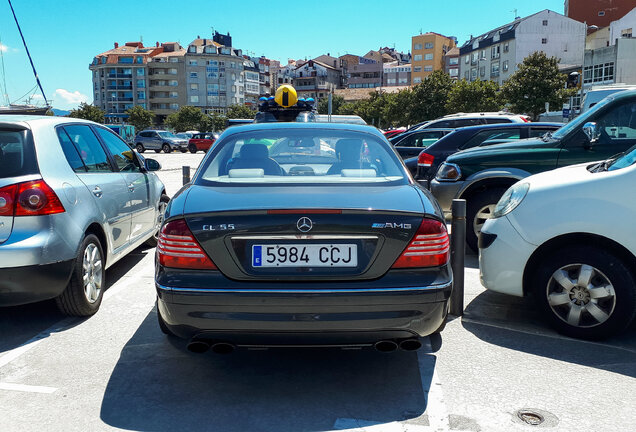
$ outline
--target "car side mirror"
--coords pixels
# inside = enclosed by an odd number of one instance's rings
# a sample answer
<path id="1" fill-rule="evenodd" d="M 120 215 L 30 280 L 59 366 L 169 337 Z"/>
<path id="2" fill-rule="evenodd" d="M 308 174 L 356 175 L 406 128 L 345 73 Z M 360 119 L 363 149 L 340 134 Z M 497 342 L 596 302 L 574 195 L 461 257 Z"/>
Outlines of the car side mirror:
<path id="1" fill-rule="evenodd" d="M 144 166 L 147 171 L 157 171 L 161 169 L 161 166 L 159 162 L 153 159 L 148 158 L 144 158 Z"/>
<path id="2" fill-rule="evenodd" d="M 589 143 L 589 147 L 599 139 L 600 135 L 600 129 L 598 127 L 596 122 L 588 122 L 584 124 L 582 129 L 587 138 Z"/>

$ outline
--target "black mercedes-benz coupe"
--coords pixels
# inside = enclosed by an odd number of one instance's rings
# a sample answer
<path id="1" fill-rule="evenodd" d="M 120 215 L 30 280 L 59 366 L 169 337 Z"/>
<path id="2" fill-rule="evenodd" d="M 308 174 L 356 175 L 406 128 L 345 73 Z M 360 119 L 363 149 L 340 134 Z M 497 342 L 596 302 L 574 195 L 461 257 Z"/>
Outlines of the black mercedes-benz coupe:
<path id="1" fill-rule="evenodd" d="M 165 333 L 187 339 L 190 351 L 228 352 L 237 347 L 300 346 L 374 347 L 382 351 L 419 349 L 419 338 L 441 330 L 446 320 L 452 280 L 449 262 L 449 239 L 441 210 L 431 194 L 416 185 L 393 148 L 377 129 L 368 126 L 306 123 L 270 123 L 229 128 L 214 144 L 189 183 L 170 201 L 159 237 L 156 264 L 159 324 Z"/>

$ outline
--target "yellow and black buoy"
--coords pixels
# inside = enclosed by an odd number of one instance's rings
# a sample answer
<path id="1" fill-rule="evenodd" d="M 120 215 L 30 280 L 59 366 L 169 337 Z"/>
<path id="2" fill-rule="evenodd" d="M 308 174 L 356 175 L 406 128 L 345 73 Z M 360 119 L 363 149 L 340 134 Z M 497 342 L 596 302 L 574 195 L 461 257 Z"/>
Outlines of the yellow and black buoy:
<path id="1" fill-rule="evenodd" d="M 278 105 L 282 107 L 287 108 L 294 105 L 298 102 L 298 98 L 296 90 L 290 85 L 284 84 L 279 87 L 276 92 L 274 99 Z"/>

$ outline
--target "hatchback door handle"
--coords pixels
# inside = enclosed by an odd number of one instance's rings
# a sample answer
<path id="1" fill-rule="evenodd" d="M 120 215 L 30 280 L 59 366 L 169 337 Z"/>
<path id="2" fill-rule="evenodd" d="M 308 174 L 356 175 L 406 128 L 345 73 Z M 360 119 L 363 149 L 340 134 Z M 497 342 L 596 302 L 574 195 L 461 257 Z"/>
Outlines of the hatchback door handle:
<path id="1" fill-rule="evenodd" d="M 97 197 L 97 198 L 101 198 L 102 196 L 102 191 L 100 187 L 96 186 L 92 191 L 93 195 Z"/>

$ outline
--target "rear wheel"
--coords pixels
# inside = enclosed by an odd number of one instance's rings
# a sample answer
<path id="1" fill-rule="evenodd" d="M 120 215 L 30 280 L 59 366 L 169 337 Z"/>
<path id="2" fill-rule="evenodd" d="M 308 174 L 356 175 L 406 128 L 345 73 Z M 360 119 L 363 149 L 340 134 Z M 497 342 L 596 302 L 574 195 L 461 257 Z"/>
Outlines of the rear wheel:
<path id="1" fill-rule="evenodd" d="M 189 144 L 188 149 L 191 153 L 196 153 L 198 150 L 196 146 L 197 145 L 191 144 Z"/>
<path id="2" fill-rule="evenodd" d="M 144 146 L 140 143 L 137 143 L 136 145 L 136 149 L 138 153 L 143 153 L 145 150 Z"/>
<path id="3" fill-rule="evenodd" d="M 471 196 L 467 200 L 467 213 L 466 241 L 468 245 L 474 252 L 478 252 L 478 237 L 484 224 L 487 219 L 491 218 L 497 203 L 506 190 L 505 188 L 495 187 Z"/>
<path id="4" fill-rule="evenodd" d="M 165 211 L 170 200 L 170 198 L 164 192 L 160 198 L 158 206 L 157 225 L 157 229 L 154 233 L 153 236 L 148 239 L 144 244 L 150 247 L 156 247 L 158 242 L 159 232 L 164 219 Z"/>
<path id="5" fill-rule="evenodd" d="M 89 234 L 84 239 L 80 248 L 80 252 L 76 258 L 73 272 L 69 283 L 65 290 L 60 296 L 56 298 L 56 303 L 60 311 L 66 315 L 77 316 L 89 316 L 95 314 L 100 307 L 105 287 L 105 275 L 103 250 L 99 240 L 94 234 Z"/>
<path id="6" fill-rule="evenodd" d="M 171 147 L 168 143 L 164 143 L 162 146 L 162 149 L 164 153 L 170 153 L 172 152 L 172 148 Z"/>
<path id="7" fill-rule="evenodd" d="M 588 339 L 606 338 L 625 329 L 636 315 L 636 279 L 634 275 L 621 259 L 611 252 L 597 247 L 582 246 L 571 246 L 551 252 L 543 261 L 538 264 L 532 287 L 538 305 L 551 325 L 559 332 L 572 337 Z"/>

